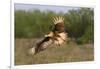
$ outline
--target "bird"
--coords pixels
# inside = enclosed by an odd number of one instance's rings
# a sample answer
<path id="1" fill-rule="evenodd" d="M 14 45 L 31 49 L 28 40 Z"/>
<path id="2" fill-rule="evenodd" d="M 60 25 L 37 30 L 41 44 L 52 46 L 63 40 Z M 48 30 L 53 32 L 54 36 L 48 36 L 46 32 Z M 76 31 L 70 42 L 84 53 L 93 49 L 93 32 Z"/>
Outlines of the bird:
<path id="1" fill-rule="evenodd" d="M 68 34 L 65 30 L 64 18 L 60 16 L 56 17 L 58 16 L 52 18 L 52 19 L 54 27 L 48 34 L 44 35 L 44 39 L 43 39 L 37 43 L 36 42 L 36 47 L 31 48 L 30 53 L 34 54 L 34 55 L 44 50 L 52 44 L 54 44 L 56 46 L 62 46 L 65 41 L 66 43 L 68 36 Z"/>

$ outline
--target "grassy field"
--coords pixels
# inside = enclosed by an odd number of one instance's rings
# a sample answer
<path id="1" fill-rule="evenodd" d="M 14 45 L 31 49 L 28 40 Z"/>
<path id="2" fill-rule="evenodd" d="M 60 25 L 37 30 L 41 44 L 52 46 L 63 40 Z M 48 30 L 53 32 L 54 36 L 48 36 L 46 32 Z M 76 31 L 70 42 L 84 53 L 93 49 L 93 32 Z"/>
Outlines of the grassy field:
<path id="1" fill-rule="evenodd" d="M 93 61 L 94 59 L 94 46 L 95 45 L 91 44 L 78 45 L 74 42 L 69 42 L 69 43 L 65 45 L 60 47 L 58 46 L 53 46 L 53 45 L 48 48 L 45 50 L 34 56 L 28 54 L 28 50 L 33 46 L 35 46 L 35 43 L 39 40 L 37 39 L 15 39 L 15 53 L 14 58 L 15 58 L 14 62 L 15 60 L 15 65 L 25 65 L 34 64 L 38 64 L 53 63 L 59 63 L 68 62 L 72 62 L 87 61 Z"/>

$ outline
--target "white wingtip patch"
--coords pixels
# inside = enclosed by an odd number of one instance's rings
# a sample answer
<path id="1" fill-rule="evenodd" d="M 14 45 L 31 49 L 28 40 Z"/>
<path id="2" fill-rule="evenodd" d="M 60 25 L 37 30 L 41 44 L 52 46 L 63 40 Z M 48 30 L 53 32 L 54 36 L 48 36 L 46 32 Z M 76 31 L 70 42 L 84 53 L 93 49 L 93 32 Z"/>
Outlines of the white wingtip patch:
<path id="1" fill-rule="evenodd" d="M 64 18 L 60 16 L 58 17 L 53 17 L 53 21 L 55 25 L 56 24 L 64 21 Z"/>
<path id="2" fill-rule="evenodd" d="M 30 55 L 34 55 L 35 53 L 35 47 L 34 47 L 30 49 L 29 50 L 28 52 Z"/>

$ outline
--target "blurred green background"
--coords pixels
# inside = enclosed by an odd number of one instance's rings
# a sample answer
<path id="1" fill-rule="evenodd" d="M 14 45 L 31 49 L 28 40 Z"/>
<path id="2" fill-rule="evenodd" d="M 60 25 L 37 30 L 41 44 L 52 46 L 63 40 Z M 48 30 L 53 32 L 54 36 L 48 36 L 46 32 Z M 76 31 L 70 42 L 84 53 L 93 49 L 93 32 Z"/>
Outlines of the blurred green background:
<path id="1" fill-rule="evenodd" d="M 65 19 L 65 29 L 68 33 L 68 36 L 73 39 L 78 43 L 80 44 L 85 43 L 93 43 L 94 39 L 94 9 L 92 8 L 79 8 L 81 9 L 73 10 L 75 9 L 70 10 L 66 13 L 61 13 L 63 12 L 57 13 L 56 13 L 52 11 L 42 12 L 39 10 L 30 11 L 20 10 L 15 10 L 15 15 L 14 13 L 15 17 L 15 38 L 39 38 L 44 36 L 44 34 L 46 34 L 53 28 L 53 24 L 52 17 L 57 16 L 63 16 Z"/>

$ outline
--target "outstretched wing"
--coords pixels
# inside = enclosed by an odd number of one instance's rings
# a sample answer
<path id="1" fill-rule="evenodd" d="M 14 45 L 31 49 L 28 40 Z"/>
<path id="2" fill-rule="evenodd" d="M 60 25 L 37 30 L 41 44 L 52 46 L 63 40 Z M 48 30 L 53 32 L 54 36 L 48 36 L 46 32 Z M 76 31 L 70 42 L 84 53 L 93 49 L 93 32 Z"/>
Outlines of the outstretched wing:
<path id="1" fill-rule="evenodd" d="M 64 22 L 64 18 L 62 17 L 57 17 L 53 18 L 53 19 L 55 27 L 53 30 L 54 31 L 58 31 L 60 34 L 60 32 L 64 32 L 65 31 Z"/>

